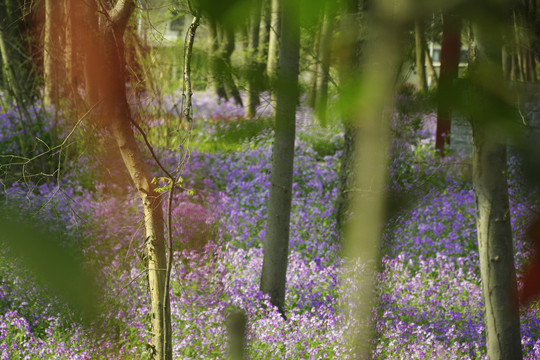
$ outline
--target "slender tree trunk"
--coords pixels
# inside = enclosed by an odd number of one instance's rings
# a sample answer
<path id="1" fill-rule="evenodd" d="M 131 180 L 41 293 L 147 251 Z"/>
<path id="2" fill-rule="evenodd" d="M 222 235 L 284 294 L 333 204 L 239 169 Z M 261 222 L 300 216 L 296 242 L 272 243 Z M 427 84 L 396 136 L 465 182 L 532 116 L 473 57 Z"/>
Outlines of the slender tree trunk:
<path id="1" fill-rule="evenodd" d="M 489 359 L 522 359 L 519 311 L 513 249 L 508 195 L 506 141 L 503 125 L 506 119 L 482 118 L 481 112 L 476 112 L 472 118 L 474 146 L 473 153 L 473 184 L 476 209 L 478 240 L 486 332 L 487 336 L 487 351 Z M 492 29 L 485 26 L 478 25 L 473 28 L 475 38 L 469 72 L 472 80 L 480 83 L 482 88 L 502 90 L 503 86 L 501 56 L 500 35 L 494 34 Z M 474 103 L 481 108 L 487 108 L 491 106 L 487 99 L 493 95 L 483 92 L 481 103 Z"/>
<path id="2" fill-rule="evenodd" d="M 372 357 L 373 337 L 375 333 L 373 318 L 373 291 L 379 262 L 379 240 L 382 236 L 384 219 L 385 189 L 387 170 L 389 139 L 389 116 L 384 114 L 384 109 L 392 106 L 393 94 L 400 61 L 402 39 L 400 37 L 411 24 L 394 22 L 393 0 L 370 3 L 371 9 L 366 12 L 367 26 L 370 32 L 364 46 L 366 54 L 362 56 L 362 74 L 351 72 L 358 61 L 354 55 L 358 52 L 355 28 L 344 22 L 347 27 L 340 36 L 349 40 L 349 51 L 341 50 L 344 55 L 350 54 L 344 59 L 344 73 L 345 77 L 340 85 L 346 99 L 362 106 L 350 106 L 343 115 L 349 120 L 355 132 L 353 152 L 352 187 L 349 188 L 351 200 L 351 221 L 347 223 L 342 249 L 345 262 L 342 293 L 341 302 L 348 345 L 354 359 L 368 359 Z M 358 16 L 357 11 L 345 13 L 342 19 Z M 350 7 L 354 10 L 354 2 L 350 1 Z M 354 33 L 347 36 L 347 31 Z"/>
<path id="3" fill-rule="evenodd" d="M 232 69 L 231 56 L 235 48 L 235 32 L 231 29 L 223 29 L 224 34 L 222 42 L 223 42 L 222 52 L 220 57 L 222 62 L 222 72 L 224 76 L 226 91 L 227 91 L 228 99 L 232 97 L 237 105 L 243 106 L 243 103 L 240 94 L 233 77 Z"/>
<path id="4" fill-rule="evenodd" d="M 310 58 L 312 58 L 311 63 L 309 67 L 310 71 L 310 80 L 308 89 L 306 102 L 308 106 L 314 109 L 316 104 L 317 98 L 317 83 L 319 76 L 320 49 L 320 45 L 322 22 L 321 18 L 318 23 L 317 30 L 314 36 L 312 50 Z"/>
<path id="5" fill-rule="evenodd" d="M 25 109 L 33 104 L 38 97 L 38 92 L 35 79 L 35 74 L 30 57 L 27 53 L 25 43 L 27 37 L 20 33 L 19 26 L 20 22 L 24 21 L 24 17 L 21 11 L 19 3 L 13 0 L 0 0 L 0 50 L 2 58 L 2 70 L 5 88 L 5 93 L 8 99 L 14 101 L 18 105 L 20 109 Z"/>
<path id="6" fill-rule="evenodd" d="M 461 19 L 453 14 L 447 13 L 443 13 L 443 31 L 441 49 L 441 63 L 438 94 L 437 124 L 436 133 L 436 142 L 435 146 L 441 155 L 445 157 L 445 147 L 450 144 L 451 121 L 451 108 L 452 100 L 456 95 L 452 90 L 453 88 L 452 83 L 457 78 L 461 44 Z"/>
<path id="7" fill-rule="evenodd" d="M 260 31 L 259 38 L 258 65 L 258 69 L 260 76 L 262 79 L 261 90 L 265 90 L 268 89 L 268 80 L 266 70 L 266 66 L 268 61 L 270 33 L 271 29 L 270 23 L 271 17 L 271 0 L 262 0 L 263 11 L 261 20 L 262 24 Z"/>
<path id="8" fill-rule="evenodd" d="M 245 114 L 248 118 L 256 116 L 256 109 L 259 104 L 259 90 L 261 87 L 262 80 L 259 75 L 258 62 L 257 57 L 259 45 L 259 36 L 261 17 L 261 2 L 260 0 L 252 4 L 253 9 L 250 20 L 248 38 L 249 44 L 247 52 L 247 93 L 245 109 Z"/>
<path id="9" fill-rule="evenodd" d="M 425 39 L 424 28 L 422 19 L 417 18 L 414 23 L 415 41 L 416 67 L 418 89 L 420 92 L 424 92 L 428 89 L 426 73 L 425 60 L 425 55 L 426 43 Z"/>
<path id="10" fill-rule="evenodd" d="M 320 47 L 319 51 L 320 65 L 319 75 L 317 79 L 316 101 L 315 106 L 315 118 L 322 126 L 326 125 L 328 97 L 328 86 L 330 75 L 329 73 L 330 69 L 330 58 L 333 24 L 332 13 L 331 13 L 328 5 L 327 4 L 323 16 L 323 20 L 320 37 Z"/>
<path id="11" fill-rule="evenodd" d="M 537 5 L 535 0 L 520 0 L 516 2 L 516 7 L 513 14 L 514 20 L 515 47 L 516 65 L 516 72 L 520 81 L 527 82 L 536 82 L 536 61 L 534 53 L 534 48 L 535 42 L 539 42 L 536 38 L 538 30 L 535 29 L 538 23 Z"/>
<path id="12" fill-rule="evenodd" d="M 86 28 L 88 41 L 83 48 L 85 59 L 85 73 L 94 75 L 86 78 L 88 94 L 100 95 L 97 101 L 101 103 L 100 123 L 109 129 L 118 146 L 121 156 L 140 197 L 143 205 L 144 213 L 145 241 L 148 280 L 150 296 L 150 312 L 152 336 L 153 360 L 172 360 L 172 334 L 169 298 L 165 296 L 166 286 L 166 244 L 164 234 L 164 222 L 162 210 L 162 201 L 152 182 L 152 177 L 145 163 L 143 155 L 136 142 L 132 129 L 132 118 L 127 101 L 125 83 L 125 63 L 123 37 L 128 20 L 134 10 L 135 4 L 133 0 L 119 0 L 116 5 L 101 22 L 101 28 L 98 28 L 98 21 L 93 6 L 87 3 L 85 11 L 90 27 Z M 92 61 L 87 61 L 91 58 L 89 53 L 100 54 Z"/>
<path id="13" fill-rule="evenodd" d="M 230 58 L 235 48 L 235 39 L 234 32 L 229 29 L 221 29 L 222 31 L 218 32 L 217 24 L 213 21 L 209 20 L 210 33 L 212 40 L 210 55 L 210 67 L 212 83 L 219 98 L 227 100 L 232 97 L 238 105 L 243 106 L 241 97 L 231 72 L 232 67 Z"/>
<path id="14" fill-rule="evenodd" d="M 275 109 L 276 105 L 275 85 L 278 75 L 278 65 L 280 44 L 281 32 L 282 1 L 283 0 L 271 0 L 271 20 L 267 66 L 266 71 L 268 80 L 272 95 L 272 102 Z"/>
<path id="15" fill-rule="evenodd" d="M 427 70 L 428 78 L 431 79 L 431 83 L 427 85 L 431 87 L 436 86 L 438 86 L 439 81 L 434 67 L 432 58 L 427 47 L 426 47 L 425 51 L 425 55 L 427 62 Z"/>
<path id="16" fill-rule="evenodd" d="M 227 99 L 227 94 L 225 89 L 224 82 L 220 69 L 221 68 L 220 61 L 220 49 L 218 33 L 216 23 L 212 20 L 208 19 L 211 40 L 210 59 L 210 69 L 211 83 L 214 87 L 214 91 L 219 99 Z"/>
<path id="17" fill-rule="evenodd" d="M 60 79 L 55 79 L 59 74 L 57 64 L 61 62 L 61 57 L 59 51 L 60 44 L 59 41 L 59 29 L 61 20 L 61 14 L 62 10 L 61 5 L 62 3 L 58 0 L 45 0 L 45 20 L 43 46 L 43 59 L 44 83 L 43 104 L 47 107 L 58 103 L 59 96 L 58 91 L 58 87 Z"/>
<path id="18" fill-rule="evenodd" d="M 359 71 L 361 47 L 361 41 L 358 34 L 354 29 L 359 28 L 359 0 L 347 0 L 342 3 L 342 14 L 340 26 L 341 34 L 340 40 L 343 48 L 341 57 L 339 58 L 340 96 L 345 97 L 354 90 L 352 90 L 356 84 L 355 77 Z M 344 232 L 344 226 L 348 219 L 348 213 L 350 209 L 351 199 L 351 189 L 353 189 L 356 176 L 354 173 L 354 150 L 356 146 L 357 125 L 349 113 L 342 111 L 341 115 L 345 130 L 344 135 L 344 147 L 341 159 L 341 165 L 339 175 L 338 193 L 335 206 L 336 212 L 336 223 L 342 239 Z"/>
<path id="19" fill-rule="evenodd" d="M 279 63 L 280 70 L 276 85 L 275 141 L 273 147 L 273 156 L 270 194 L 268 206 L 268 218 L 267 233 L 264 243 L 264 255 L 261 282 L 261 291 L 270 295 L 271 301 L 284 316 L 286 271 L 287 270 L 292 186 L 295 133 L 295 119 L 298 94 L 299 52 L 300 40 L 300 17 L 299 0 L 290 0 L 283 3 L 283 24 Z"/>

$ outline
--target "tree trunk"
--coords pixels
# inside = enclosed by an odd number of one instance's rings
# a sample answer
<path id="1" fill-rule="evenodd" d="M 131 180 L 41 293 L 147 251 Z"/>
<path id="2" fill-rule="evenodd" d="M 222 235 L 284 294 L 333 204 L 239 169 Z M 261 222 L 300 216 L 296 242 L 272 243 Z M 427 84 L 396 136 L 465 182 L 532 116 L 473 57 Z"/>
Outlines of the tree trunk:
<path id="1" fill-rule="evenodd" d="M 439 152 L 441 156 L 445 156 L 445 147 L 450 144 L 451 121 L 451 104 L 456 95 L 452 90 L 453 88 L 452 84 L 457 77 L 460 54 L 461 42 L 461 19 L 453 14 L 447 13 L 443 13 L 443 31 L 441 49 L 441 63 L 438 92 L 437 122 L 435 147 Z"/>
<path id="2" fill-rule="evenodd" d="M 351 203 L 351 193 L 350 189 L 353 189 L 355 179 L 354 170 L 354 155 L 355 141 L 357 129 L 351 122 L 350 120 L 345 120 L 344 123 L 345 128 L 344 135 L 344 146 L 341 161 L 339 175 L 338 195 L 336 201 L 336 222 L 338 230 L 343 233 Z"/>
<path id="3" fill-rule="evenodd" d="M 262 4 L 260 0 L 253 3 L 251 8 L 253 8 L 250 20 L 248 39 L 249 43 L 247 53 L 247 93 L 245 109 L 245 114 L 248 119 L 256 115 L 256 109 L 259 104 L 259 90 L 261 87 L 262 80 L 259 75 L 257 57 L 259 45 L 259 36 L 261 17 L 261 8 Z"/>
<path id="4" fill-rule="evenodd" d="M 7 99 L 15 102 L 21 109 L 25 109 L 32 105 L 38 97 L 38 92 L 35 79 L 35 74 L 30 56 L 27 54 L 25 41 L 28 37 L 20 33 L 19 27 L 20 23 L 24 21 L 24 17 L 21 11 L 20 5 L 15 0 L 0 0 L 0 49 L 2 60 L 2 71 L 4 82 L 4 88 Z"/>
<path id="5" fill-rule="evenodd" d="M 427 71 L 428 79 L 430 79 L 430 81 L 427 85 L 431 87 L 435 86 L 438 86 L 438 79 L 437 74 L 433 65 L 433 61 L 431 56 L 427 47 L 426 47 L 425 51 L 425 55 L 427 62 Z"/>
<path id="6" fill-rule="evenodd" d="M 210 59 L 209 58 L 210 66 L 210 71 L 211 83 L 214 89 L 215 94 L 217 95 L 219 99 L 227 99 L 227 95 L 224 84 L 220 69 L 221 69 L 220 58 L 220 43 L 218 35 L 217 26 L 213 20 L 209 19 L 209 27 L 211 40 Z"/>
<path id="7" fill-rule="evenodd" d="M 524 82 L 536 82 L 536 61 L 534 53 L 534 44 L 538 41 L 535 26 L 536 28 L 538 22 L 537 15 L 537 9 L 536 0 L 520 0 L 516 2 L 516 7 L 514 11 L 515 55 L 517 60 L 515 64 L 516 68 L 515 70 L 518 75 L 517 79 Z"/>
<path id="8" fill-rule="evenodd" d="M 330 58 L 332 35 L 332 14 L 330 11 L 328 4 L 323 12 L 323 20 L 320 37 L 319 52 L 320 63 L 317 81 L 316 99 L 315 108 L 315 118 L 322 126 L 326 126 L 328 97 L 328 84 L 330 76 L 329 72 L 330 68 Z"/>
<path id="9" fill-rule="evenodd" d="M 62 2 L 58 0 L 45 0 L 45 20 L 43 44 L 43 75 L 44 84 L 43 103 L 45 107 L 49 107 L 54 104 L 58 105 L 59 96 L 58 92 L 59 88 L 60 79 L 56 79 L 59 73 L 57 64 L 61 63 L 60 48 L 60 36 L 59 32 L 60 28 L 62 9 Z"/>
<path id="10" fill-rule="evenodd" d="M 476 209 L 478 240 L 486 332 L 487 336 L 487 350 L 489 359 L 522 359 L 520 329 L 519 308 L 517 296 L 517 285 L 515 272 L 508 195 L 506 141 L 505 135 L 508 131 L 502 126 L 508 119 L 488 117 L 482 118 L 482 112 L 476 112 L 472 117 L 474 146 L 473 151 L 473 184 Z M 477 81 L 482 89 L 496 89 L 494 92 L 499 91 L 503 88 L 500 40 L 502 36 L 493 33 L 491 28 L 478 25 L 474 27 L 475 42 L 473 46 L 475 57 L 471 59 L 469 72 L 472 81 Z M 488 94 L 483 90 L 477 98 L 481 97 L 481 102 L 473 105 L 484 110 L 494 106 L 488 100 L 494 94 Z"/>
<path id="11" fill-rule="evenodd" d="M 314 110 L 316 104 L 317 98 L 317 83 L 319 76 L 319 70 L 320 44 L 322 24 L 320 18 L 317 25 L 317 30 L 314 35 L 312 50 L 310 56 L 311 60 L 311 64 L 309 66 L 310 76 L 310 80 L 308 88 L 307 95 L 306 104 Z"/>
<path id="12" fill-rule="evenodd" d="M 266 69 L 268 81 L 271 90 L 272 98 L 272 102 L 275 109 L 276 106 L 276 100 L 275 89 L 278 72 L 278 65 L 280 44 L 281 32 L 282 2 L 282 0 L 271 0 L 271 21 L 269 42 L 267 68 Z"/>
<path id="13" fill-rule="evenodd" d="M 359 8 L 359 0 L 347 0 L 342 3 L 343 8 L 340 26 L 341 34 L 340 40 L 342 48 L 342 56 L 338 58 L 339 63 L 340 91 L 340 97 L 346 97 L 356 85 L 354 76 L 358 76 L 360 62 L 361 42 L 357 33 L 354 29 L 358 28 Z M 357 124 L 354 123 L 352 117 L 349 113 L 342 111 L 341 115 L 345 130 L 344 135 L 344 147 L 341 159 L 341 165 L 339 175 L 339 179 L 338 192 L 335 205 L 336 221 L 337 227 L 340 233 L 340 237 L 343 238 L 344 228 L 350 208 L 351 194 L 356 177 L 354 173 L 354 150 L 356 146 L 355 142 L 357 130 Z"/>
<path id="14" fill-rule="evenodd" d="M 127 102 L 125 82 L 125 60 L 123 46 L 123 34 L 130 16 L 135 6 L 132 0 L 120 0 L 101 23 L 101 28 L 98 28 L 98 20 L 90 4 L 86 5 L 85 14 L 88 18 L 91 31 L 88 31 L 88 41 L 83 48 L 87 60 L 85 63 L 85 73 L 94 75 L 86 78 L 88 94 L 99 94 L 98 102 L 102 103 L 100 116 L 101 124 L 108 128 L 116 142 L 127 170 L 142 201 L 144 212 L 145 242 L 149 290 L 150 295 L 153 360 L 172 360 L 172 349 L 170 305 L 166 296 L 166 244 L 164 234 L 164 224 L 161 198 L 155 189 L 150 172 L 146 166 L 143 155 L 136 142 L 131 126 L 133 120 Z M 91 58 L 89 53 L 99 54 L 95 62 L 87 61 Z"/>
<path id="15" fill-rule="evenodd" d="M 266 65 L 268 61 L 270 33 L 271 29 L 270 25 L 271 15 L 271 0 L 262 0 L 263 12 L 261 20 L 262 24 L 260 31 L 259 38 L 258 64 L 258 69 L 261 79 L 262 77 L 261 91 L 268 89 L 268 82 L 266 70 Z"/>
<path id="16" fill-rule="evenodd" d="M 212 81 L 215 91 L 219 98 L 227 100 L 232 97 L 238 105 L 243 106 L 242 100 L 238 89 L 235 83 L 231 71 L 232 67 L 230 58 L 235 47 L 235 39 L 234 32 L 230 29 L 218 29 L 217 25 L 214 21 L 209 20 L 210 33 L 212 40 L 210 55 L 210 68 Z"/>
<path id="17" fill-rule="evenodd" d="M 264 255 L 261 282 L 261 291 L 269 295 L 272 302 L 284 316 L 286 274 L 288 254 L 293 168 L 295 133 L 295 124 L 296 106 L 298 98 L 298 89 L 300 22 L 299 0 L 291 0 L 283 3 L 283 29 L 280 50 L 279 66 L 280 70 L 276 85 L 275 141 L 273 147 L 273 156 L 270 194 L 268 206 L 268 218 L 267 233 L 264 243 Z"/>
<path id="18" fill-rule="evenodd" d="M 232 69 L 231 56 L 235 48 L 235 34 L 233 30 L 228 28 L 223 29 L 224 36 L 222 41 L 223 45 L 220 57 L 222 61 L 222 72 L 224 77 L 226 90 L 227 92 L 228 98 L 233 98 L 236 104 L 243 107 L 243 103 L 240 94 L 233 77 Z"/>
<path id="19" fill-rule="evenodd" d="M 417 18 L 414 23 L 415 41 L 416 68 L 418 91 L 423 92 L 427 91 L 428 87 L 427 82 L 425 62 L 425 55 L 426 43 L 423 23 L 422 19 Z"/>

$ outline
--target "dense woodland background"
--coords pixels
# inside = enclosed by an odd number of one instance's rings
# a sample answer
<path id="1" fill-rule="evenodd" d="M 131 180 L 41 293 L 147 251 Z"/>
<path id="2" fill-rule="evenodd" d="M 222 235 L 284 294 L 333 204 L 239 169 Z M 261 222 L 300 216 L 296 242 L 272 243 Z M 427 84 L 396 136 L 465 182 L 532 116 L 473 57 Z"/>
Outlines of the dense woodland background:
<path id="1" fill-rule="evenodd" d="M 491 1 L 213 0 L 0 0 L 0 202 L 0 238 L 5 244 L 0 250 L 0 359 L 279 359 L 536 359 L 540 357 L 540 316 L 537 298 L 540 292 L 538 162 L 535 98 L 540 58 L 540 15 L 537 0 Z M 470 124 L 472 147 L 451 147 L 455 118 Z"/>

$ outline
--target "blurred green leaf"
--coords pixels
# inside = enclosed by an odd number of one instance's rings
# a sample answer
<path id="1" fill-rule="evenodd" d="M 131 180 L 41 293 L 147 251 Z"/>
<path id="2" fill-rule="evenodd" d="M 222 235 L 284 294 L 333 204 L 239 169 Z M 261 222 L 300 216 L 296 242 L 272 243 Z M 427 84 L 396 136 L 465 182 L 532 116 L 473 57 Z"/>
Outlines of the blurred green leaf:
<path id="1" fill-rule="evenodd" d="M 97 314 L 97 288 L 95 278 L 92 271 L 84 262 L 82 250 L 73 245 L 69 246 L 65 235 L 44 230 L 44 225 L 39 226 L 30 214 L 7 213 L 5 208 L 0 214 L 0 241 L 4 243 L 15 257 L 21 260 L 28 269 L 33 272 L 38 281 L 65 299 L 80 316 L 86 321 L 92 321 Z"/>

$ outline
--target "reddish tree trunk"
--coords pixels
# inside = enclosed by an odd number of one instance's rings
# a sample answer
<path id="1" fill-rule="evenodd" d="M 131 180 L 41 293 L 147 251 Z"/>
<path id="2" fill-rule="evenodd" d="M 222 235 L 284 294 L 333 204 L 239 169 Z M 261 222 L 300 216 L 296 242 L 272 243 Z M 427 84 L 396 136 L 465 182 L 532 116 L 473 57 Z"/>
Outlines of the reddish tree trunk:
<path id="1" fill-rule="evenodd" d="M 460 40 L 461 32 L 461 19 L 448 13 L 443 13 L 443 31 L 441 49 L 441 62 L 438 95 L 437 126 L 436 133 L 436 148 L 440 153 L 444 157 L 445 146 L 450 144 L 451 118 L 451 106 L 453 94 L 452 89 L 452 82 L 457 78 L 461 44 Z"/>

